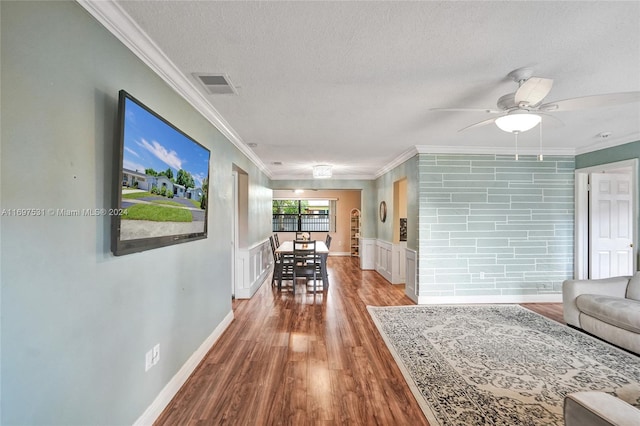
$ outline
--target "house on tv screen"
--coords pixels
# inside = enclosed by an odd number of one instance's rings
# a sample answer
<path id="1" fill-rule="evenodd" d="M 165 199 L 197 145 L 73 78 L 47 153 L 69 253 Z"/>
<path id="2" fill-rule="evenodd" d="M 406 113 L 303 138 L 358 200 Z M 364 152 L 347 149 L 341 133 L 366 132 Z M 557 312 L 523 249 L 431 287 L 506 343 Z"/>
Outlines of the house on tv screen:
<path id="1" fill-rule="evenodd" d="M 165 188 L 166 193 L 172 193 L 174 197 L 192 199 L 199 202 L 203 193 L 202 188 L 187 188 L 183 185 L 177 184 L 167 177 L 163 175 L 154 176 L 124 168 L 123 173 L 122 184 L 123 188 L 133 188 L 150 192 L 155 188 L 160 189 Z"/>

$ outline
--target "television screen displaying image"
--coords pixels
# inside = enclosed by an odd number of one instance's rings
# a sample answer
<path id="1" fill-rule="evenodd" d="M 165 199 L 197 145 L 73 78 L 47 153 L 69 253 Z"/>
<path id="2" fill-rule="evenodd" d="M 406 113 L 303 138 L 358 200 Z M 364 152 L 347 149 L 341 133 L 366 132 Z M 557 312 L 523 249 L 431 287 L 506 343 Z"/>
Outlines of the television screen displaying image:
<path id="1" fill-rule="evenodd" d="M 115 255 L 122 255 L 207 237 L 207 206 L 210 151 L 191 138 L 122 89 L 119 94 L 119 135 L 115 179 L 117 205 L 112 214 L 112 250 Z"/>

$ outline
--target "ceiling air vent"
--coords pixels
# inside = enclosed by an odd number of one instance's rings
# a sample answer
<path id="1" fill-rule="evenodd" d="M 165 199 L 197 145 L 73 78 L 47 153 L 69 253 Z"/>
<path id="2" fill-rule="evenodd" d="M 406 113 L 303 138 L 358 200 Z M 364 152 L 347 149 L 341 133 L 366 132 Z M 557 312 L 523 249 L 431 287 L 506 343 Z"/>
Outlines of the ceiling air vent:
<path id="1" fill-rule="evenodd" d="M 194 77 L 202 84 L 209 94 L 217 95 L 218 94 L 237 94 L 236 88 L 230 83 L 228 76 L 221 74 L 215 74 L 193 73 Z"/>

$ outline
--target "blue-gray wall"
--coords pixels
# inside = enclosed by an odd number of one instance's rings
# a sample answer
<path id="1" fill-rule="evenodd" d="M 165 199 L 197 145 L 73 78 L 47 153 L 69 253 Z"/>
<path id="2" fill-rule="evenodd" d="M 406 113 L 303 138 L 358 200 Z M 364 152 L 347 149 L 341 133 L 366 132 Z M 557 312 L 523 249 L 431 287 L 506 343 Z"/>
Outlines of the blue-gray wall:
<path id="1" fill-rule="evenodd" d="M 179 369 L 231 311 L 231 172 L 234 164 L 247 172 L 249 179 L 249 209 L 252 219 L 247 232 L 248 246 L 270 235 L 271 192 L 268 179 L 208 122 L 75 2 L 0 2 L 0 6 L 1 24 L 1 208 L 6 209 L 30 208 L 59 209 L 108 208 L 110 204 L 118 91 L 123 88 L 211 150 L 209 238 L 198 241 L 120 257 L 110 254 L 110 219 L 106 217 L 0 217 L 1 351 L 1 424 L 51 425 L 130 424 L 139 417 Z M 158 343 L 161 347 L 161 362 L 145 373 L 145 353 Z"/>
<path id="2" fill-rule="evenodd" d="M 640 159 L 640 141 L 639 141 L 629 143 L 578 155 L 575 158 L 575 167 L 578 169 L 605 164 L 632 159 Z"/>
<path id="3" fill-rule="evenodd" d="M 559 293 L 562 281 L 572 276 L 573 263 L 574 157 L 547 157 L 541 162 L 531 156 L 521 157 L 520 161 L 515 161 L 512 156 L 484 155 L 436 155 L 420 154 L 418 161 L 419 181 L 419 257 L 418 268 L 419 296 L 428 302 L 428 297 L 489 296 L 520 296 Z"/>

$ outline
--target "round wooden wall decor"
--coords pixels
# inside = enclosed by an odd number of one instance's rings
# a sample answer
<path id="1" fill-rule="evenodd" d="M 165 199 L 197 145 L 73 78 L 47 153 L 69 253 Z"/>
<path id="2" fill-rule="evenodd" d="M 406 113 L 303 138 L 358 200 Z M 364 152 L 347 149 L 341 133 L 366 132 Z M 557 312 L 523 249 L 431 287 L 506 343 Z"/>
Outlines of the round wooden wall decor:
<path id="1" fill-rule="evenodd" d="M 380 202 L 379 211 L 379 216 L 382 223 L 383 221 L 383 224 L 386 220 L 387 212 L 387 208 L 385 200 Z"/>

